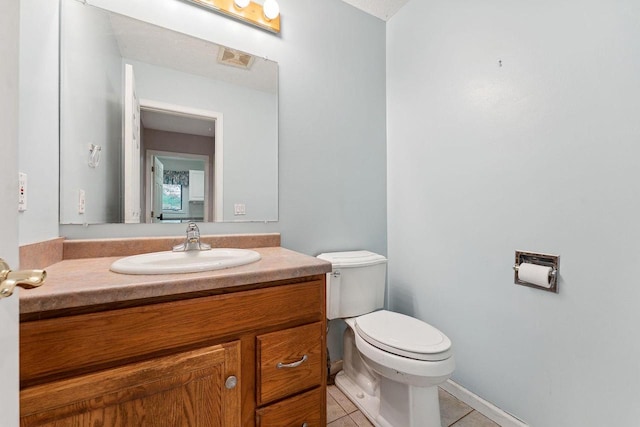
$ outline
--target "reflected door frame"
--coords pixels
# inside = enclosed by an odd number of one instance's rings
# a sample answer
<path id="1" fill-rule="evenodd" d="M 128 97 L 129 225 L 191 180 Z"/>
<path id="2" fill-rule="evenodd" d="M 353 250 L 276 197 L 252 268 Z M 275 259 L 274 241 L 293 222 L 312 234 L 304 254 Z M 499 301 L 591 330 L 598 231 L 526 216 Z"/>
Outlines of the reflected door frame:
<path id="1" fill-rule="evenodd" d="M 214 152 L 213 191 L 214 202 L 213 222 L 222 222 L 224 209 L 223 204 L 223 145 L 223 114 L 219 112 L 210 111 L 147 99 L 140 99 L 140 108 L 145 110 L 156 111 L 179 116 L 209 119 L 215 121 L 215 128 L 214 133 L 215 137 Z"/>
<path id="2" fill-rule="evenodd" d="M 151 168 L 154 164 L 153 157 L 178 157 L 186 159 L 201 160 L 204 165 L 204 189 L 205 195 L 209 195 L 209 179 L 210 175 L 209 164 L 209 158 L 205 155 L 201 155 L 184 153 L 180 153 L 148 149 L 145 150 L 146 170 L 144 182 L 146 194 L 145 197 L 145 222 L 149 223 L 154 222 L 152 217 L 149 214 L 150 210 L 153 209 L 154 205 L 152 198 L 154 183 L 153 177 L 154 173 Z M 208 222 L 208 206 L 209 202 L 208 197 L 205 196 L 204 207 L 204 222 Z"/>

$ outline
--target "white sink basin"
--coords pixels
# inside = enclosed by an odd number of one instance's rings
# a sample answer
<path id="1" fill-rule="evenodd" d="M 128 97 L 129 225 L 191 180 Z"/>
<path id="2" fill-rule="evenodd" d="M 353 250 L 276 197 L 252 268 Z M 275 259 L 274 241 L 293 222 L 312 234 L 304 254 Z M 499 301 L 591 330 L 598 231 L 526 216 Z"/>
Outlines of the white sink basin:
<path id="1" fill-rule="evenodd" d="M 210 250 L 177 252 L 169 251 L 144 254 L 131 256 L 115 261 L 110 268 L 113 272 L 128 274 L 165 274 L 198 272 L 228 268 L 248 264 L 260 260 L 261 256 L 257 251 L 242 249 L 214 248 Z"/>

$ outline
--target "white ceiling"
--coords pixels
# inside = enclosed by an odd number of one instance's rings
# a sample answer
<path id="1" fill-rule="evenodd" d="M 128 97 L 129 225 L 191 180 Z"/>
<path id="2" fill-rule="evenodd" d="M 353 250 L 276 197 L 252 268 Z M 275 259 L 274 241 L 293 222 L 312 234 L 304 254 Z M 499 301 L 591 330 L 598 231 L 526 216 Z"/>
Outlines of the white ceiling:
<path id="1" fill-rule="evenodd" d="M 113 35 L 116 39 L 122 56 L 128 58 L 188 73 L 218 80 L 270 93 L 277 93 L 278 67 L 275 62 L 256 57 L 249 69 L 242 69 L 222 64 L 218 62 L 219 45 L 200 39 L 159 27 L 118 14 L 109 13 Z"/>
<path id="2" fill-rule="evenodd" d="M 188 116 L 181 114 L 175 114 L 154 110 L 141 109 L 141 123 L 144 128 L 195 135 L 210 137 L 214 137 L 215 132 L 215 120 L 192 116 Z"/>
<path id="3" fill-rule="evenodd" d="M 222 46 L 121 15 L 110 13 L 109 16 L 113 34 L 117 41 L 122 56 L 128 58 L 184 72 L 230 83 L 270 93 L 277 93 L 278 71 L 277 63 L 256 56 L 249 69 L 243 69 L 218 63 L 219 50 Z M 214 120 L 159 111 L 143 110 L 141 114 L 141 121 L 144 128 L 195 135 L 214 137 L 215 121 Z"/>
<path id="4" fill-rule="evenodd" d="M 343 0 L 344 2 L 364 11 L 385 21 L 392 17 L 402 6 L 408 2 L 408 0 Z"/>

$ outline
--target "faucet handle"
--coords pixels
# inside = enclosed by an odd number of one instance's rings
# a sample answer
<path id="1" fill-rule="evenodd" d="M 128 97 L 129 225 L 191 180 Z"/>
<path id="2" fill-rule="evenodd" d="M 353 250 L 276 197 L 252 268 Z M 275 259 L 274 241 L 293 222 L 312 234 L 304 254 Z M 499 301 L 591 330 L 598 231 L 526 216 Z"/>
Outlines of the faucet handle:
<path id="1" fill-rule="evenodd" d="M 194 222 L 189 222 L 187 228 L 186 234 L 187 234 L 186 238 L 188 242 L 194 243 L 199 242 L 200 238 L 200 234 L 199 229 L 196 223 Z"/>
<path id="2" fill-rule="evenodd" d="M 175 252 L 182 251 L 205 250 L 211 249 L 210 245 L 200 242 L 200 234 L 198 226 L 195 222 L 189 222 L 187 226 L 186 234 L 186 238 L 184 243 L 174 246 L 172 250 Z"/>

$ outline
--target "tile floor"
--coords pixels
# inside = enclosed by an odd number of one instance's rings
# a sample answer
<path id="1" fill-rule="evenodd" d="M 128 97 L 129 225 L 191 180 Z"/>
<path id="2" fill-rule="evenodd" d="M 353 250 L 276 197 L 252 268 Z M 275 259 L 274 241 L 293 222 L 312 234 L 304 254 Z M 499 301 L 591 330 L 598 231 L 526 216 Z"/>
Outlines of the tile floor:
<path id="1" fill-rule="evenodd" d="M 443 427 L 501 427 L 480 413 L 474 410 L 450 394 L 439 388 L 439 392 L 441 415 L 441 422 Z M 327 427 L 371 427 L 372 425 L 366 418 L 346 396 L 334 385 L 330 385 L 327 389 Z"/>

